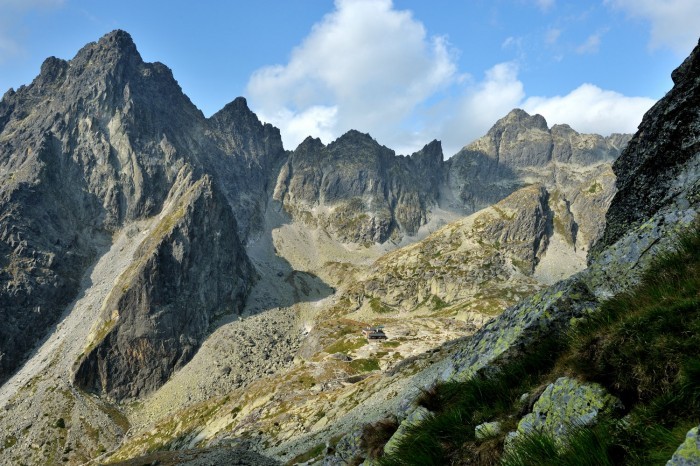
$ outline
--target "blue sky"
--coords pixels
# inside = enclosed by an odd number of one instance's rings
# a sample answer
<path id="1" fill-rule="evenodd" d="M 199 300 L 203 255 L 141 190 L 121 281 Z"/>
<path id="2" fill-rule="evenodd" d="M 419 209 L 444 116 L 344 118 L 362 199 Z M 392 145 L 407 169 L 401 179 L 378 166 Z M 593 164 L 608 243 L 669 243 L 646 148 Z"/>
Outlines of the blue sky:
<path id="1" fill-rule="evenodd" d="M 550 124 L 567 123 L 581 132 L 633 132 L 645 111 L 671 87 L 670 73 L 687 55 L 700 38 L 700 0 L 611 0 L 589 1 L 535 0 L 322 0 L 190 1 L 0 0 L 0 93 L 32 81 L 46 56 L 71 59 L 80 47 L 114 29 L 124 29 L 132 35 L 145 61 L 161 61 L 171 68 L 184 91 L 207 117 L 241 94 L 260 118 L 281 128 L 285 147 L 291 150 L 308 135 L 318 136 L 327 144 L 351 128 L 371 133 L 378 141 L 402 153 L 412 152 L 433 139 L 441 139 L 447 157 L 483 133 L 514 106 L 544 115 Z"/>

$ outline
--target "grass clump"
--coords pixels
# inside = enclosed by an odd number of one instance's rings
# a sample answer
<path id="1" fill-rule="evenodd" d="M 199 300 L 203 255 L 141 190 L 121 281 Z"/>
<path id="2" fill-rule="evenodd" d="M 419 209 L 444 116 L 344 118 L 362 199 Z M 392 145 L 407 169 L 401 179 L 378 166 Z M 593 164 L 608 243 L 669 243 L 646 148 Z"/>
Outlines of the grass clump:
<path id="1" fill-rule="evenodd" d="M 323 350 L 328 354 L 342 353 L 346 354 L 362 347 L 367 344 L 367 340 L 363 337 L 360 337 L 349 340 L 340 340 L 330 345 Z"/>
<path id="2" fill-rule="evenodd" d="M 612 455 L 614 446 L 610 441 L 610 426 L 604 422 L 593 427 L 580 427 L 569 430 L 565 444 L 550 435 L 539 433 L 532 433 L 519 440 L 517 447 L 503 455 L 499 464 L 505 466 L 529 466 L 533 465 L 548 466 L 612 466 L 617 464 Z"/>
<path id="3" fill-rule="evenodd" d="M 288 465 L 294 465 L 307 462 L 321 455 L 325 448 L 325 443 L 321 443 L 316 445 L 307 451 L 298 455 L 286 463 Z"/>
<path id="4" fill-rule="evenodd" d="M 371 459 L 376 459 L 384 456 L 384 447 L 391 437 L 397 430 L 399 425 L 395 417 L 390 417 L 364 426 L 361 438 L 361 446 Z"/>
<path id="5" fill-rule="evenodd" d="M 370 308 L 373 312 L 381 314 L 385 314 L 393 312 L 391 308 L 383 303 L 379 298 L 374 297 L 369 300 L 369 304 Z"/>

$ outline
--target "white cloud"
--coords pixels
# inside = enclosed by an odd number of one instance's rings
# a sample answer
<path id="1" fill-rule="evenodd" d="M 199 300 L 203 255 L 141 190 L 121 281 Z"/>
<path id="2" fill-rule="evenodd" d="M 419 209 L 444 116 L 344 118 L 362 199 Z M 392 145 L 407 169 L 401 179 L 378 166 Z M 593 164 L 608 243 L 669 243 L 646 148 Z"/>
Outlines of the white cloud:
<path id="1" fill-rule="evenodd" d="M 483 135 L 500 118 L 516 107 L 544 115 L 550 124 L 567 123 L 579 131 L 606 134 L 613 132 L 634 132 L 644 113 L 653 103 L 651 99 L 626 96 L 585 83 L 564 96 L 544 97 L 529 97 L 519 76 L 518 61 L 500 63 L 487 70 L 481 79 L 458 73 L 454 58 L 445 39 L 440 37 L 428 37 L 423 25 L 408 12 L 395 10 L 390 0 L 336 0 L 336 9 L 316 24 L 302 43 L 293 49 L 288 63 L 259 69 L 251 77 L 248 84 L 249 102 L 260 118 L 279 127 L 286 147 L 291 150 L 309 135 L 320 138 L 327 144 L 352 128 L 369 133 L 380 142 L 404 154 L 415 151 L 434 138 L 441 139 L 446 156 L 452 156 L 464 145 Z M 598 44 L 604 31 L 599 31 L 588 40 L 590 52 Z M 555 43 L 562 32 L 553 28 L 547 36 Z M 518 46 L 518 38 L 507 38 L 502 47 Z"/>
<path id="2" fill-rule="evenodd" d="M 576 52 L 579 54 L 593 54 L 598 52 L 601 44 L 603 32 L 604 31 L 600 31 L 590 35 L 583 43 L 576 48 Z"/>
<path id="3" fill-rule="evenodd" d="M 451 156 L 466 144 L 481 136 L 498 120 L 514 108 L 522 108 L 531 114 L 542 114 L 550 125 L 566 123 L 579 132 L 607 135 L 616 132 L 634 133 L 644 114 L 656 101 L 643 97 L 629 97 L 614 91 L 604 90 L 592 84 L 583 84 L 566 95 L 550 97 L 527 97 L 523 83 L 518 79 L 518 67 L 512 62 L 499 64 L 487 71 L 483 80 L 468 87 L 462 97 L 453 108 L 442 107 L 441 111 L 451 115 L 433 127 L 426 130 L 426 134 L 442 139 L 445 156 Z"/>
<path id="4" fill-rule="evenodd" d="M 439 37 L 428 37 L 422 24 L 414 19 L 409 11 L 395 11 L 390 0 L 337 0 L 334 11 L 323 18 L 299 46 L 294 49 L 287 64 L 262 68 L 254 73 L 247 84 L 251 104 L 262 118 L 280 127 L 287 147 L 294 148 L 303 138 L 300 132 L 305 127 L 322 127 L 326 137 L 336 137 L 351 128 L 369 132 L 381 142 L 398 146 L 411 132 L 410 118 L 416 107 L 459 78 L 446 39 Z M 323 122 L 318 119 L 332 114 L 333 118 Z"/>
<path id="5" fill-rule="evenodd" d="M 651 26 L 651 36 L 649 45 L 651 49 L 668 48 L 682 56 L 687 56 L 696 44 L 700 35 L 700 0 L 606 0 L 607 4 L 624 11 L 631 17 L 638 18 L 649 22 Z"/>
<path id="6" fill-rule="evenodd" d="M 600 134 L 607 135 L 613 132 L 620 132 L 635 133 L 644 113 L 654 104 L 655 100 L 643 97 L 629 97 L 613 91 L 605 90 L 591 84 L 583 84 L 565 96 L 543 97 L 531 97 L 522 102 L 522 107 L 531 114 L 538 113 L 544 116 L 549 125 L 566 123 L 579 132 Z"/>
<path id="7" fill-rule="evenodd" d="M 441 138 L 446 156 L 451 156 L 466 144 L 483 135 L 495 122 L 521 103 L 525 96 L 524 86 L 517 76 L 518 70 L 517 65 L 512 62 L 504 62 L 496 65 L 486 72 L 483 80 L 468 86 L 456 107 L 448 110 L 453 115 L 443 126 L 432 129 L 436 133 L 433 137 Z"/>

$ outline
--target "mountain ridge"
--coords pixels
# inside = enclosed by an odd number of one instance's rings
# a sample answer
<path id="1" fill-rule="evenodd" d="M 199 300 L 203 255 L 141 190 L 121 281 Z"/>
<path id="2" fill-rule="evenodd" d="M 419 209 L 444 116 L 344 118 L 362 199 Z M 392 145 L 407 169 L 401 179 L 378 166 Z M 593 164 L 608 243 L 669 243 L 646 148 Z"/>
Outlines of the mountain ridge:
<path id="1" fill-rule="evenodd" d="M 352 129 L 328 145 L 310 136 L 293 151 L 285 151 L 278 128 L 262 123 L 239 97 L 208 118 L 192 104 L 165 64 L 144 62 L 128 33 L 116 30 L 82 48 L 72 60 L 47 59 L 34 83 L 6 93 L 0 105 L 0 315 L 9 324 L 0 330 L 0 381 L 13 377 L 1 387 L 7 413 L 0 423 L 20 443 L 1 452 L 2 458 L 32 457 L 79 463 L 118 448 L 132 422 L 158 412 L 157 400 L 166 399 L 174 374 L 183 374 L 206 342 L 206 357 L 216 358 L 219 347 L 233 348 L 234 356 L 262 358 L 261 368 L 244 375 L 201 356 L 213 368 L 190 397 L 205 404 L 225 386 L 241 390 L 257 384 L 251 377 L 288 368 L 290 381 L 319 380 L 319 392 L 366 386 L 377 379 L 374 367 L 401 373 L 390 393 L 402 391 L 406 374 L 436 359 L 447 340 L 468 334 L 484 323 L 485 309 L 475 309 L 468 322 L 454 319 L 450 290 L 463 276 L 445 274 L 419 297 L 430 299 L 430 316 L 415 314 L 416 300 L 405 296 L 406 308 L 382 316 L 387 297 L 371 294 L 386 262 L 407 252 L 396 248 L 413 243 L 442 270 L 468 260 L 456 239 L 489 250 L 483 264 L 496 263 L 488 278 L 503 285 L 494 293 L 492 315 L 543 285 L 542 264 L 564 251 L 579 262 L 557 276 L 571 274 L 603 231 L 602 216 L 614 192 L 614 176 L 609 168 L 626 136 L 581 135 L 561 124 L 549 128 L 544 118 L 514 109 L 486 135 L 446 161 L 437 139 L 411 155 L 400 156 L 368 135 Z M 405 339 L 378 352 L 350 337 L 363 324 L 356 319 L 393 319 Z M 261 325 L 279 318 L 292 319 L 280 334 L 250 325 L 237 334 L 238 322 L 261 310 L 271 312 Z M 441 259 L 420 240 L 427 237 L 441 249 L 442 228 L 455 228 L 455 249 Z M 72 344 L 38 347 L 53 326 L 71 329 Z M 319 270 L 297 266 L 291 251 L 296 248 L 301 254 L 313 250 Z M 359 312 L 348 303 L 347 288 L 361 283 Z M 478 236 L 467 223 L 448 223 L 471 213 L 480 222 Z M 388 286 L 409 293 L 413 287 L 405 274 Z M 300 349 L 296 358 L 268 348 L 282 338 L 281 348 Z M 336 419 L 348 414 L 330 398 L 326 400 Z M 95 319 L 88 323 L 74 315 L 62 313 L 76 308 Z M 524 275 L 521 291 L 509 282 L 509 273 Z M 198 439 L 199 431 L 178 438 L 178 447 Z M 361 282 L 373 262 L 377 268 L 369 281 Z M 246 415 L 257 416 L 257 407 L 239 407 Z M 47 364 L 34 366 L 33 350 Z M 27 428 L 23 415 L 38 419 Z M 300 411 L 308 411 L 301 394 Z M 393 249 L 397 253 L 374 262 Z M 216 344 L 233 337 L 236 343 Z"/>

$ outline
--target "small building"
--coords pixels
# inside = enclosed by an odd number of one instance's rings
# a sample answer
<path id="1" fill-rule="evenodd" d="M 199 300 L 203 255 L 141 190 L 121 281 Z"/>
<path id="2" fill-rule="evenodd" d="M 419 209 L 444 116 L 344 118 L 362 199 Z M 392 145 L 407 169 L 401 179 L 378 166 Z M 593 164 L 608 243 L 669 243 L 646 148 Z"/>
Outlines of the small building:
<path id="1" fill-rule="evenodd" d="M 383 330 L 384 326 L 379 324 L 378 326 L 374 326 L 362 329 L 362 332 L 368 340 L 380 340 L 387 339 L 387 337 Z"/>

